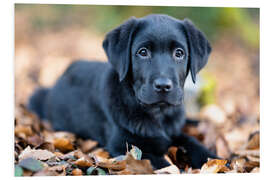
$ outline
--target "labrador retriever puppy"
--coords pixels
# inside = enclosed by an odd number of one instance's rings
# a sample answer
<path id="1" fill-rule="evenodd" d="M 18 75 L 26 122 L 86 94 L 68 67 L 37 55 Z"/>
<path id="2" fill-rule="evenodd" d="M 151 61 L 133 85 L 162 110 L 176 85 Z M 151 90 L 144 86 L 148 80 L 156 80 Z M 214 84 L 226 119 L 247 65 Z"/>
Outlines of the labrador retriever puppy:
<path id="1" fill-rule="evenodd" d="M 154 168 L 158 169 L 170 165 L 163 157 L 171 145 L 184 147 L 189 157 L 192 168 L 199 168 L 209 157 L 213 158 L 217 157 L 196 140 L 182 133 L 181 129 L 186 122 L 185 111 L 183 103 L 184 84 L 187 76 L 190 71 L 194 84 L 196 80 L 196 74 L 206 65 L 211 49 L 210 45 L 204 34 L 193 25 L 191 21 L 186 19 L 182 21 L 166 15 L 155 14 L 140 18 L 131 18 L 107 34 L 103 43 L 103 47 L 107 55 L 109 63 L 84 61 L 80 60 L 75 62 L 70 65 L 52 88 L 39 88 L 30 98 L 28 108 L 43 119 L 48 119 L 56 130 L 63 130 L 72 132 L 83 138 L 90 138 L 98 141 L 113 157 L 126 153 L 126 143 L 134 145 L 142 150 L 144 159 L 150 159 Z"/>

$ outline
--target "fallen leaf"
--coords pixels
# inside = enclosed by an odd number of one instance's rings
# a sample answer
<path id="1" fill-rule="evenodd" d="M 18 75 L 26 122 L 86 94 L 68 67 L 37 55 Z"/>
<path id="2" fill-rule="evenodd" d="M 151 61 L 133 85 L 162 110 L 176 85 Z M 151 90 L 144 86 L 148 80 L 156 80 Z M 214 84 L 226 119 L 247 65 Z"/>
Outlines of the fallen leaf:
<path id="1" fill-rule="evenodd" d="M 81 169 L 77 168 L 76 168 L 72 170 L 72 175 L 76 176 L 80 176 L 84 174 L 83 173 Z"/>
<path id="2" fill-rule="evenodd" d="M 246 156 L 249 161 L 258 162 L 259 163 L 260 162 L 260 158 L 258 157 L 247 155 L 249 156 Z"/>
<path id="3" fill-rule="evenodd" d="M 27 148 L 23 150 L 19 156 L 18 155 L 19 161 L 20 161 L 27 158 L 32 158 L 38 160 L 47 160 L 53 157 L 56 157 L 54 156 L 56 155 L 51 152 L 46 150 L 42 150 L 38 149 L 39 150 L 33 149 L 31 149 L 29 145 Z"/>
<path id="4" fill-rule="evenodd" d="M 24 175 L 23 174 L 23 170 L 20 166 L 16 165 L 15 166 L 15 175 L 16 177 Z"/>
<path id="5" fill-rule="evenodd" d="M 100 167 L 109 169 L 117 171 L 122 170 L 126 168 L 126 160 L 118 161 L 116 161 L 112 159 L 104 159 L 103 157 L 102 161 L 100 158 L 98 162 L 96 162 L 96 165 Z"/>
<path id="6" fill-rule="evenodd" d="M 200 172 L 203 173 L 217 173 L 226 165 L 227 161 L 227 160 L 211 159 L 212 160 L 208 160 L 208 162 L 203 165 Z"/>
<path id="7" fill-rule="evenodd" d="M 30 144 L 34 146 L 37 146 L 43 143 L 44 142 L 43 138 L 42 138 L 36 134 L 35 135 L 27 137 L 27 141 L 29 145 Z"/>
<path id="8" fill-rule="evenodd" d="M 24 168 L 23 175 L 24 176 L 32 176 L 33 175 L 33 171 L 32 171 L 25 169 Z"/>
<path id="9" fill-rule="evenodd" d="M 79 143 L 81 147 L 81 150 L 85 153 L 89 152 L 95 148 L 98 144 L 98 142 L 97 141 L 89 140 L 91 139 L 87 140 L 83 141 L 83 140 L 80 142 Z"/>
<path id="10" fill-rule="evenodd" d="M 89 167 L 86 172 L 87 175 L 106 175 L 106 173 L 103 169 L 96 167 Z"/>
<path id="11" fill-rule="evenodd" d="M 53 144 L 49 142 L 43 142 L 43 143 L 35 147 L 35 149 L 40 149 L 47 150 L 51 152 L 55 152 L 55 148 Z"/>
<path id="12" fill-rule="evenodd" d="M 93 165 L 93 162 L 88 160 L 84 157 L 79 158 L 81 159 L 76 160 L 74 164 L 75 164 L 80 167 L 89 167 Z"/>
<path id="13" fill-rule="evenodd" d="M 43 169 L 43 166 L 41 162 L 35 159 L 31 158 L 26 158 L 19 162 L 19 166 L 20 166 L 28 170 L 35 172 L 39 171 Z"/>
<path id="14" fill-rule="evenodd" d="M 244 169 L 248 172 L 250 172 L 253 168 L 261 166 L 260 165 L 260 163 L 259 162 L 251 161 L 246 161 L 244 165 Z"/>
<path id="15" fill-rule="evenodd" d="M 131 154 L 135 159 L 140 160 L 141 160 L 142 155 L 142 151 L 137 147 L 133 145 L 132 144 L 132 149 L 130 151 Z"/>
<path id="16" fill-rule="evenodd" d="M 17 125 L 15 128 L 15 135 L 18 136 L 21 134 L 24 134 L 26 137 L 29 136 L 33 135 L 33 133 L 32 129 L 30 125 Z"/>
<path id="17" fill-rule="evenodd" d="M 35 176 L 56 176 L 59 174 L 57 172 L 49 170 L 50 169 L 44 169 L 42 170 L 37 172 L 32 175 Z"/>
<path id="18" fill-rule="evenodd" d="M 58 138 L 54 139 L 53 143 L 56 149 L 59 149 L 60 151 L 65 153 L 66 152 L 74 150 L 74 147 L 70 140 L 66 138 Z"/>
<path id="19" fill-rule="evenodd" d="M 83 160 L 87 161 L 92 164 L 94 163 L 93 158 L 88 155 L 84 154 L 83 152 L 79 150 L 75 150 L 73 155 L 74 155 L 75 158 L 80 159 L 85 159 Z"/>
<path id="20" fill-rule="evenodd" d="M 156 174 L 180 174 L 180 170 L 176 167 L 178 166 L 172 165 L 167 167 L 154 171 Z"/>
<path id="21" fill-rule="evenodd" d="M 138 160 L 134 159 L 134 157 L 129 153 L 127 153 L 126 166 L 126 170 L 131 172 L 133 174 L 153 174 L 154 172 L 152 168 L 152 166 L 149 160 Z"/>
<path id="22" fill-rule="evenodd" d="M 108 152 L 107 152 L 103 149 L 101 148 L 99 148 L 90 153 L 91 155 L 95 155 L 97 157 L 107 158 L 108 159 L 110 157 Z"/>
<path id="23" fill-rule="evenodd" d="M 244 166 L 246 162 L 247 161 L 243 158 L 239 158 L 237 159 L 233 159 L 230 165 L 231 169 L 237 172 L 242 172 L 240 173 L 245 172 L 244 167 Z"/>
<path id="24" fill-rule="evenodd" d="M 61 159 L 62 157 L 63 159 L 64 154 L 60 152 L 54 152 L 54 153 L 56 156 L 57 157 Z"/>
<path id="25" fill-rule="evenodd" d="M 257 131 L 251 135 L 248 142 L 246 149 L 252 150 L 257 149 L 259 149 L 260 145 L 260 136 L 259 131 Z"/>

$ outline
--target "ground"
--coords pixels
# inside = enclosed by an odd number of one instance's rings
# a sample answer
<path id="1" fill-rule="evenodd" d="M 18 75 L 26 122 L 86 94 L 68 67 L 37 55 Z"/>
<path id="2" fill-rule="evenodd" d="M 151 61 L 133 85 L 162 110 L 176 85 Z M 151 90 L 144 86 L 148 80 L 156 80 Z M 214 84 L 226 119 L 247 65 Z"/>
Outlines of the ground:
<path id="1" fill-rule="evenodd" d="M 213 50 L 208 65 L 200 74 L 210 78 L 214 84 L 210 89 L 211 95 L 210 102 L 206 99 L 200 101 L 201 105 L 198 111 L 190 116 L 200 121 L 197 125 L 189 125 L 184 128 L 185 132 L 195 137 L 208 148 L 217 153 L 222 160 L 210 160 L 200 169 L 191 169 L 186 159 L 185 150 L 180 147 L 171 147 L 168 151 L 166 158 L 172 165 L 164 169 L 154 171 L 149 161 L 140 159 L 141 152 L 138 148 L 134 147 L 121 157 L 109 157 L 108 153 L 98 146 L 94 140 L 83 140 L 68 132 L 55 132 L 49 124 L 39 119 L 25 108 L 27 101 L 34 89 L 40 86 L 52 86 L 55 81 L 71 62 L 80 58 L 92 60 L 107 60 L 101 45 L 104 36 L 76 27 L 72 27 L 57 31 L 45 31 L 41 33 L 30 32 L 24 25 L 23 17 L 16 20 L 16 26 L 20 26 L 15 35 L 15 123 L 15 149 L 14 153 L 15 159 L 15 176 L 56 175 L 131 174 L 190 173 L 200 173 L 259 172 L 260 161 L 259 146 L 260 142 L 259 84 L 259 60 L 258 53 L 248 50 L 236 39 L 232 39 L 225 35 L 212 43 Z M 209 93 L 206 88 L 203 98 L 208 97 Z"/>

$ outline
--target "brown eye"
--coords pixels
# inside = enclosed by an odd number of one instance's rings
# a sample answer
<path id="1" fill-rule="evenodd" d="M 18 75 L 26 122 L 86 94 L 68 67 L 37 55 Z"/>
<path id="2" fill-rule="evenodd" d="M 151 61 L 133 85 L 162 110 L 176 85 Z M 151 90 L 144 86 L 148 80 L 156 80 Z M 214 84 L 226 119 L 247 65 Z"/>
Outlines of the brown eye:
<path id="1" fill-rule="evenodd" d="M 176 60 L 180 60 L 184 59 L 185 55 L 185 53 L 183 49 L 179 48 L 175 49 L 175 50 L 173 55 Z"/>
<path id="2" fill-rule="evenodd" d="M 137 55 L 138 55 L 144 58 L 149 58 L 150 57 L 150 53 L 149 53 L 148 49 L 143 47 L 144 48 L 140 48 L 137 53 Z"/>

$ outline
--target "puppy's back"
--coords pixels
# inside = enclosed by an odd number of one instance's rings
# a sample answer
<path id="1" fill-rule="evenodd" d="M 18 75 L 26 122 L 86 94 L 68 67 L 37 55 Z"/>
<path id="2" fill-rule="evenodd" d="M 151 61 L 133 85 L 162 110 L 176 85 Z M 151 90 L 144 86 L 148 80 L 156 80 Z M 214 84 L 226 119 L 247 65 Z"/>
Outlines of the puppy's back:
<path id="1" fill-rule="evenodd" d="M 100 105 L 104 95 L 102 91 L 103 91 L 106 78 L 110 69 L 110 65 L 108 63 L 79 60 L 70 65 L 52 88 L 41 88 L 35 92 L 29 100 L 30 110 L 36 113 L 41 118 L 48 119 L 55 130 L 61 130 L 73 132 L 81 137 L 97 139 L 97 140 L 105 142 L 103 133 L 106 125 L 106 118 Z"/>

